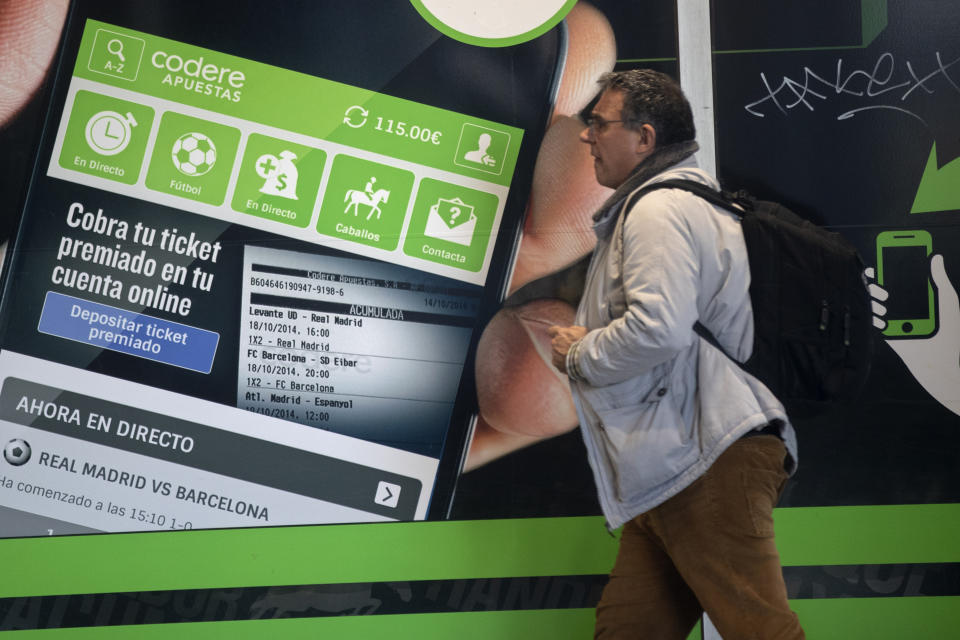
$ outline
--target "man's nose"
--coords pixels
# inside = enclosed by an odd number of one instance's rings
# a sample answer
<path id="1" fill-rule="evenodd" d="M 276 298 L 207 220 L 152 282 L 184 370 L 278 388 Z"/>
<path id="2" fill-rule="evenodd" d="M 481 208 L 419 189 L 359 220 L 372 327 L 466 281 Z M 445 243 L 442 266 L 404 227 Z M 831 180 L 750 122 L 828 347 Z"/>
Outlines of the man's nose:
<path id="1" fill-rule="evenodd" d="M 580 141 L 586 143 L 590 144 L 594 141 L 592 135 L 592 128 L 588 126 L 584 128 L 579 137 Z"/>

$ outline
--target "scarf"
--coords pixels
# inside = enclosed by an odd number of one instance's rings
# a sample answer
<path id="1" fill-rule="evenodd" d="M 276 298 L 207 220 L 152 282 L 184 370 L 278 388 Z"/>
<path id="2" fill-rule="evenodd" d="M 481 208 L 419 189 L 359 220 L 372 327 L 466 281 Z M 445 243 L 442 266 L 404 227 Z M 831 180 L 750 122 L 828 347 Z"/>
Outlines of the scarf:
<path id="1" fill-rule="evenodd" d="M 593 221 L 598 221 L 606 215 L 609 210 L 646 181 L 670 167 L 693 155 L 700 148 L 694 140 L 690 140 L 657 148 L 653 153 L 638 164 L 627 179 L 608 198 L 593 215 Z"/>

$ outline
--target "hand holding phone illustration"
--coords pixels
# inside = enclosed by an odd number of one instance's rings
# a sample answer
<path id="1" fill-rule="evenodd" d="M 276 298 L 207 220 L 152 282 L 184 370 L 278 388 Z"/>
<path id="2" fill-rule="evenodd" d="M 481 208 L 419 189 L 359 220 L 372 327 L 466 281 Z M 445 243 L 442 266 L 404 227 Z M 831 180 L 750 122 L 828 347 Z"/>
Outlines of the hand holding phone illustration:
<path id="1" fill-rule="evenodd" d="M 540 149 L 534 171 L 531 201 L 510 287 L 510 293 L 534 280 L 562 270 L 592 250 L 595 242 L 591 216 L 611 191 L 596 183 L 589 149 L 578 140 L 584 125 L 575 115 L 597 94 L 599 75 L 614 68 L 616 48 L 612 29 L 603 14 L 587 4 L 578 3 L 566 18 L 570 38 L 567 59 L 559 89 L 554 116 Z M 575 309 L 560 299 L 538 299 L 524 305 L 500 310 L 487 326 L 478 346 L 476 369 L 480 415 L 465 467 L 471 469 L 538 441 L 571 431 L 578 423 L 567 379 L 551 365 L 549 325 L 571 325 Z"/>
<path id="2" fill-rule="evenodd" d="M 66 0 L 47 1 L 43 0 L 24 0 L 26 1 L 0 3 L 0 78 L 4 78 L 0 85 L 0 126 L 15 115 L 20 108 L 24 106 L 43 79 L 45 70 L 50 63 L 59 41 L 59 35 L 65 19 L 68 4 Z"/>
<path id="3" fill-rule="evenodd" d="M 918 382 L 942 405 L 960 416 L 960 299 L 946 272 L 943 256 L 938 254 L 930 259 L 930 271 L 936 292 L 937 304 L 936 310 L 939 326 L 936 332 L 929 336 L 916 338 L 898 337 L 888 337 L 886 342 L 898 355 Z M 866 268 L 865 275 L 870 280 L 869 291 L 873 299 L 874 325 L 883 332 L 889 325 L 886 319 L 889 304 L 893 302 L 892 294 L 874 282 L 875 272 L 874 268 Z"/>

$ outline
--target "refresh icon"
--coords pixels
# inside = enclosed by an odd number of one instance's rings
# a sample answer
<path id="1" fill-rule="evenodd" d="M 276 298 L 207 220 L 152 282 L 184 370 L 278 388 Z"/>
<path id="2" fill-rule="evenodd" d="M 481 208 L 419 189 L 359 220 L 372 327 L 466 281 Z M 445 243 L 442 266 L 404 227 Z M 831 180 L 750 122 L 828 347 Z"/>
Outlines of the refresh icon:
<path id="1" fill-rule="evenodd" d="M 346 110 L 343 120 L 343 123 L 353 128 L 361 128 L 366 122 L 370 112 L 358 105 L 353 105 Z"/>

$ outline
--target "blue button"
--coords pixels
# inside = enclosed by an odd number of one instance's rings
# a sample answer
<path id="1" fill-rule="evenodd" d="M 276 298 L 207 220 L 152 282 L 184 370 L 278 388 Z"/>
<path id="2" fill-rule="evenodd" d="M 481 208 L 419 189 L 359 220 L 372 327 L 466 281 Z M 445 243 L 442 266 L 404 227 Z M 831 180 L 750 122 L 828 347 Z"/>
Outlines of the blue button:
<path id="1" fill-rule="evenodd" d="M 38 328 L 40 332 L 208 374 L 212 367 L 219 339 L 218 333 L 54 292 L 48 290 Z"/>

